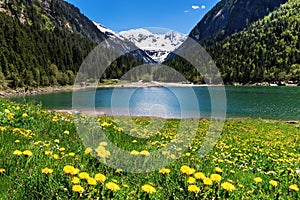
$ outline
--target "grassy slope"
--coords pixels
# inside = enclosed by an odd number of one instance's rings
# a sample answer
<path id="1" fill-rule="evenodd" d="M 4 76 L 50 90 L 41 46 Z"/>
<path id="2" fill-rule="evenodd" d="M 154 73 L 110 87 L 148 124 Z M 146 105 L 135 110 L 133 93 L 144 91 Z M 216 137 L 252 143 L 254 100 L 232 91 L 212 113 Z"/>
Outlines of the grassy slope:
<path id="1" fill-rule="evenodd" d="M 78 197 L 94 199 L 101 198 L 128 199 L 170 199 L 192 199 L 196 196 L 202 199 L 223 198 L 236 199 L 274 199 L 279 197 L 283 199 L 300 199 L 299 192 L 288 188 L 294 184 L 300 186 L 299 169 L 300 163 L 299 124 L 289 124 L 279 121 L 239 119 L 229 119 L 225 124 L 222 135 L 213 150 L 204 158 L 198 157 L 196 151 L 201 147 L 201 142 L 210 122 L 205 119 L 200 120 L 197 134 L 187 152 L 181 152 L 180 149 L 166 154 L 171 157 L 175 154 L 184 156 L 176 160 L 169 166 L 170 174 L 162 174 L 157 171 L 144 174 L 135 174 L 117 171 L 104 165 L 90 154 L 85 154 L 85 148 L 76 131 L 74 120 L 78 117 L 66 114 L 56 114 L 43 110 L 38 106 L 24 104 L 20 105 L 0 99 L 0 169 L 6 170 L 0 174 L 0 199 L 78 199 Z M 148 118 L 132 118 L 134 126 L 129 125 L 130 118 L 113 119 L 106 117 L 102 117 L 97 120 L 112 142 L 126 150 L 130 151 L 135 150 L 139 151 L 144 150 L 153 151 L 161 148 L 175 138 L 180 120 L 168 120 L 160 130 L 159 124 L 152 129 L 147 131 Z M 82 194 L 71 190 L 74 184 L 70 183 L 73 176 L 65 174 L 63 168 L 67 165 L 74 166 L 82 172 L 87 172 L 91 177 L 98 173 L 106 175 L 106 181 L 102 183 L 98 182 L 96 186 L 89 185 L 86 180 L 81 180 L 80 185 L 85 189 Z M 194 168 L 198 172 L 203 172 L 208 178 L 212 174 L 220 174 L 222 178 L 221 183 L 214 183 L 210 186 L 204 185 L 203 180 L 196 180 L 194 184 L 198 186 L 200 190 L 197 194 L 188 191 L 187 175 L 183 174 L 179 169 L 184 165 Z M 143 191 L 141 187 L 148 183 L 155 187 L 156 192 L 150 195 Z M 225 181 L 230 182 L 235 186 L 235 190 L 229 193 L 220 186 Z M 115 182 L 121 189 L 113 193 L 106 186 L 107 182 Z M 28 150 L 32 151 L 32 156 L 20 155 L 13 155 L 14 150 Z M 146 139 L 141 139 L 123 133 L 129 131 L 143 137 L 147 134 L 156 134 Z M 41 170 L 47 167 L 53 169 L 53 174 L 43 174 Z M 262 177 L 262 183 L 255 183 L 254 177 Z M 277 181 L 278 185 L 274 187 L 269 183 L 270 179 Z M 223 172 L 216 172 L 214 167 L 220 167 Z M 124 124 L 122 131 L 116 124 Z M 189 134 L 189 127 L 185 127 L 185 131 Z M 81 121 L 87 120 L 80 117 Z M 153 120 L 154 124 L 159 121 Z"/>

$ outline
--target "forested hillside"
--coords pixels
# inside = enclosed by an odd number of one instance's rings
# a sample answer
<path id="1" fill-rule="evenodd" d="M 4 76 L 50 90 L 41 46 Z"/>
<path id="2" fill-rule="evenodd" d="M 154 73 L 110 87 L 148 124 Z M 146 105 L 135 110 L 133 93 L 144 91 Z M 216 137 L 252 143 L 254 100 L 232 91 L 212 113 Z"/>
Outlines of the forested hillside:
<path id="1" fill-rule="evenodd" d="M 100 42 L 104 40 L 107 36 L 103 33 L 86 17 L 80 13 L 79 9 L 68 3 L 61 0 L 0 0 L 0 89 L 24 87 L 32 87 L 73 84 L 75 79 L 76 74 L 83 60 L 94 47 Z M 144 63 L 141 59 L 130 56 L 119 59 L 111 65 L 113 66 L 105 72 L 105 78 L 120 78 L 130 67 Z"/>
<path id="2" fill-rule="evenodd" d="M 247 28 L 241 31 L 231 35 L 220 41 L 214 37 L 210 37 L 205 39 L 200 42 L 212 57 L 220 71 L 225 83 L 239 82 L 244 84 L 257 82 L 290 81 L 299 82 L 300 78 L 300 0 L 290 0 L 286 3 L 281 5 L 280 7 L 263 18 L 253 23 Z M 193 82 L 201 82 L 201 78 L 197 75 L 190 65 L 181 58 L 175 57 L 166 63 L 182 73 Z"/>
<path id="3" fill-rule="evenodd" d="M 212 37 L 216 40 L 221 40 L 230 35 L 238 31 L 240 31 L 254 22 L 262 18 L 280 6 L 280 4 L 287 2 L 287 0 L 222 0 L 211 10 L 209 11 L 190 33 L 189 36 L 199 42 L 206 38 Z"/>
<path id="4" fill-rule="evenodd" d="M 260 20 L 251 25 L 248 29 L 233 35 L 220 42 L 217 42 L 210 46 L 203 45 L 216 62 L 223 76 L 225 82 L 238 82 L 243 83 L 269 81 L 300 81 L 300 0 L 290 0 L 289 2 L 283 5 L 277 10 L 268 15 L 262 20 Z"/>

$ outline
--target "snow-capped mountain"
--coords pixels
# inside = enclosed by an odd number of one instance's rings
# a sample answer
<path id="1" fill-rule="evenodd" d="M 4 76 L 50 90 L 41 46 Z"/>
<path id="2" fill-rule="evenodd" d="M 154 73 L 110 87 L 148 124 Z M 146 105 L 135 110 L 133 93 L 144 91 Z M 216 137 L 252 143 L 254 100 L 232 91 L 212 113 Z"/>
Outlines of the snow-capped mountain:
<path id="1" fill-rule="evenodd" d="M 144 52 L 139 52 L 143 58 L 146 63 L 162 63 L 167 57 L 169 53 L 173 51 L 177 48 L 186 40 L 187 36 L 173 31 L 168 31 L 162 34 L 153 33 L 146 29 L 138 28 L 140 29 L 134 29 L 117 33 L 99 23 L 95 22 L 94 23 L 98 28 L 101 32 L 105 33 L 108 37 L 114 39 L 119 42 L 125 44 L 121 45 L 127 50 L 130 45 L 134 45 Z M 147 54 L 148 57 L 144 57 L 146 56 L 141 54 Z"/>
<path id="2" fill-rule="evenodd" d="M 150 32 L 149 30 L 140 28 L 141 29 L 136 29 L 125 31 L 119 32 L 119 36 L 124 38 L 132 42 L 138 47 L 143 50 L 154 60 L 159 63 L 162 63 L 166 58 L 169 53 L 173 51 L 177 48 L 186 40 L 187 36 L 173 31 L 167 31 L 166 33 L 160 34 Z"/>
<path id="3" fill-rule="evenodd" d="M 120 35 L 97 22 L 94 22 L 94 23 L 98 29 L 108 37 L 113 40 L 113 42 L 122 48 L 123 48 L 124 51 L 130 51 L 130 55 L 132 55 L 138 58 L 139 58 L 143 59 L 144 63 L 156 63 L 147 53 L 142 50 L 137 46 L 133 43 L 125 38 L 121 37 Z M 135 49 L 137 50 L 132 51 L 130 50 Z"/>

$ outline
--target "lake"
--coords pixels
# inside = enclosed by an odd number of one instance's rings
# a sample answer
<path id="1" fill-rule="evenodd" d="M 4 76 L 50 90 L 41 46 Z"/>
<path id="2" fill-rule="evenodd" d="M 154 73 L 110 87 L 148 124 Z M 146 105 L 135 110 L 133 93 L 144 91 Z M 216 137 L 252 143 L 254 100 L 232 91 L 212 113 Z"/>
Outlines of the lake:
<path id="1" fill-rule="evenodd" d="M 202 117 L 206 118 L 211 116 L 212 109 L 211 92 L 218 94 L 222 91 L 222 87 L 156 87 L 152 88 L 111 88 L 92 90 L 82 90 L 74 93 L 70 92 L 64 92 L 34 95 L 21 97 L 22 96 L 14 97 L 10 99 L 19 102 L 27 101 L 36 103 L 41 102 L 44 108 L 51 109 L 72 109 L 72 97 L 74 101 L 73 108 L 79 109 L 91 109 L 95 106 L 97 113 L 103 113 L 117 115 L 146 116 L 155 116 L 167 118 Z M 223 99 L 215 94 L 214 99 L 218 99 L 215 104 L 216 110 L 222 112 L 226 110 L 226 117 L 243 117 L 288 120 L 300 120 L 300 87 L 238 87 L 228 86 L 224 88 L 226 92 L 225 106 L 220 106 L 218 101 L 222 103 Z"/>

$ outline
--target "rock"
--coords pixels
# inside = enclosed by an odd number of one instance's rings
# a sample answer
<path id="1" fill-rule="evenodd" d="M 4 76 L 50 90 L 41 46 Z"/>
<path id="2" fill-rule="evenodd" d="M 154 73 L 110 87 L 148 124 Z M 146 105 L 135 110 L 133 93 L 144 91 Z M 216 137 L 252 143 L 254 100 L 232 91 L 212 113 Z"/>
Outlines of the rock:
<path id="1" fill-rule="evenodd" d="M 300 121 L 289 120 L 291 121 L 286 121 L 286 123 L 291 124 L 298 124 L 299 122 Z"/>

